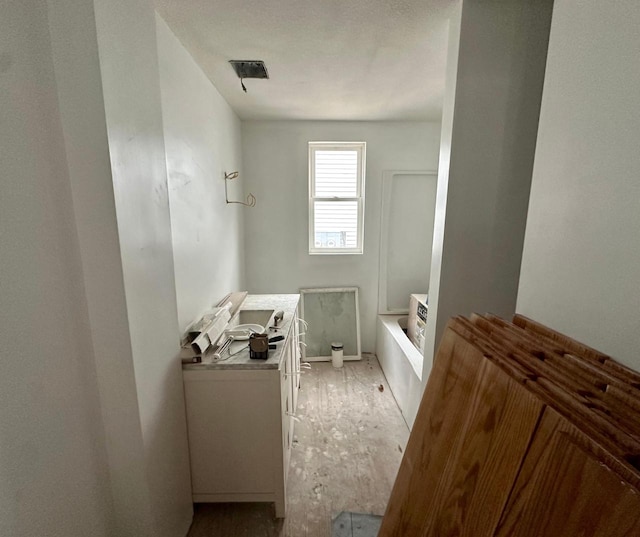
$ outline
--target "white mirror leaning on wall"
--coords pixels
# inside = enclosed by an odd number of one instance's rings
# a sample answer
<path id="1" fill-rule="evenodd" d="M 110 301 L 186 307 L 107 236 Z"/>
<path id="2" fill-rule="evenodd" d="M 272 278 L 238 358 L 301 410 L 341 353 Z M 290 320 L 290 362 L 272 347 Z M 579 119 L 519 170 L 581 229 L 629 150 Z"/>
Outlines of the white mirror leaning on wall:
<path id="1" fill-rule="evenodd" d="M 358 287 L 344 287 L 342 288 L 312 288 L 300 289 L 301 299 L 301 316 L 308 324 L 304 337 L 303 354 L 303 361 L 327 361 L 331 360 L 332 351 L 331 346 L 335 341 L 343 344 L 343 360 L 359 360 L 361 356 L 360 325 L 358 294 Z"/>

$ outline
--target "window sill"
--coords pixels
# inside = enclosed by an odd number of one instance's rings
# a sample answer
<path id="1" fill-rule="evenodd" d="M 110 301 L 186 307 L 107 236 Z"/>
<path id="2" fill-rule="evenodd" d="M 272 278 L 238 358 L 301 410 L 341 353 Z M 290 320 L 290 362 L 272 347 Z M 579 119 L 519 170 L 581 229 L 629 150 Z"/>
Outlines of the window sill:
<path id="1" fill-rule="evenodd" d="M 309 251 L 309 255 L 363 255 L 363 250 L 346 250 L 348 251 L 340 250 L 328 250 L 322 249 L 324 250 L 319 250 Z"/>

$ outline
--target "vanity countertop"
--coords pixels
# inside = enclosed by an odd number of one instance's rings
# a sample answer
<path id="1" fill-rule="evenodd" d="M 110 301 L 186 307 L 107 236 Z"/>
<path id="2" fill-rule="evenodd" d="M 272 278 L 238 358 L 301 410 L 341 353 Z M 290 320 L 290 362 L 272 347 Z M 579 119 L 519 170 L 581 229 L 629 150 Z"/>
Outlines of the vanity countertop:
<path id="1" fill-rule="evenodd" d="M 237 370 L 280 369 L 283 355 L 284 345 L 291 328 L 300 297 L 300 294 L 249 294 L 243 302 L 239 310 L 272 310 L 276 312 L 280 310 L 284 311 L 284 317 L 277 332 L 266 327 L 269 337 L 284 336 L 285 340 L 276 343 L 276 350 L 269 350 L 269 358 L 265 360 L 256 360 L 249 357 L 248 341 L 240 341 L 232 343 L 228 352 L 224 353 L 221 359 L 213 360 L 214 350 L 206 352 L 201 363 L 191 363 L 182 365 L 183 370 L 197 371 L 202 370 L 237 369 Z M 233 325 L 234 319 L 229 324 Z M 271 319 L 269 325 L 273 324 Z"/>

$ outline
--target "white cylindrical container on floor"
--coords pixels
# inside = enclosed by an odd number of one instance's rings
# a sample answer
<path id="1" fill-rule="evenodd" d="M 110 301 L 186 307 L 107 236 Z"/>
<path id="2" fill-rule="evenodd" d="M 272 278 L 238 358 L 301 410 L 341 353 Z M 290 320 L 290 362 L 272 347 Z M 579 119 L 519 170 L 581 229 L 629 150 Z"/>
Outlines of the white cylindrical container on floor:
<path id="1" fill-rule="evenodd" d="M 332 350 L 332 363 L 334 368 L 341 368 L 343 365 L 343 344 L 340 342 L 332 342 L 331 346 Z"/>

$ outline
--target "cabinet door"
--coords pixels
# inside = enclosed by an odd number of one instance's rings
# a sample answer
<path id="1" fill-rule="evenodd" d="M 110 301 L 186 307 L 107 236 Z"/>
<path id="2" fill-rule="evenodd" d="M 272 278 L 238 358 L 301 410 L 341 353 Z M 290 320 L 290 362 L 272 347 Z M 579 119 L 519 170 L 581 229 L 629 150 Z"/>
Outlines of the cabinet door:
<path id="1" fill-rule="evenodd" d="M 550 408 L 546 408 L 537 432 L 526 457 L 497 530 L 496 536 L 538 537 L 551 537 L 577 535 L 595 537 L 618 537 L 640 535 L 640 496 L 637 490 L 610 468 L 617 462 L 558 414 Z"/>
<path id="2" fill-rule="evenodd" d="M 295 412 L 297 405 L 300 376 L 300 364 L 297 353 L 298 348 L 297 337 L 293 334 L 292 334 L 289 341 L 291 361 L 292 373 L 290 379 L 292 398 L 292 410 Z"/>
<path id="3" fill-rule="evenodd" d="M 294 364 L 296 373 L 295 380 L 296 391 L 300 389 L 301 375 L 301 348 L 300 325 L 299 321 L 298 310 L 296 309 L 294 320 L 294 347 L 293 351 L 294 355 Z M 297 392 L 294 396 L 295 402 L 294 408 L 297 407 Z"/>
<path id="4" fill-rule="evenodd" d="M 293 372 L 293 365 L 290 338 L 284 342 L 283 353 L 283 375 L 281 381 L 282 413 L 282 439 L 283 453 L 284 475 L 285 481 L 288 474 L 291 444 L 293 437 L 293 427 L 294 423 L 293 418 L 294 411 L 292 386 Z"/>
<path id="5" fill-rule="evenodd" d="M 278 384 L 269 371 L 197 371 L 184 381 L 193 495 L 198 495 L 234 493 L 271 493 L 274 489 L 273 445 L 278 441 Z"/>
<path id="6" fill-rule="evenodd" d="M 447 328 L 431 373 L 379 534 L 380 537 L 417 535 L 433 537 L 450 536 L 488 537 L 493 535 L 542 411 L 544 405 L 482 355 L 479 350 Z"/>

